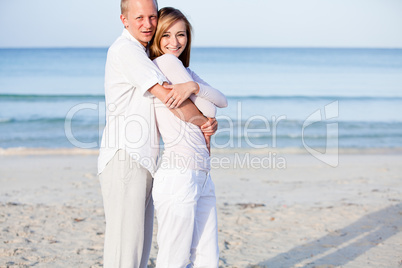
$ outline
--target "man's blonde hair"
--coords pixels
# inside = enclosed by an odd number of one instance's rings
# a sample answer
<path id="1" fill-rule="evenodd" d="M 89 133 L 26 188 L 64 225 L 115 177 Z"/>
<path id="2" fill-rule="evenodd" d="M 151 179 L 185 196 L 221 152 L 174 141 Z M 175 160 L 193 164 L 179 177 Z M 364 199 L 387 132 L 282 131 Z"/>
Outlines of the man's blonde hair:
<path id="1" fill-rule="evenodd" d="M 129 7 L 129 2 L 133 0 L 121 0 L 121 5 L 120 3 L 121 10 L 121 14 L 126 15 L 128 11 Z M 158 4 L 157 0 L 153 0 L 154 3 L 156 7 L 156 10 L 158 10 Z"/>

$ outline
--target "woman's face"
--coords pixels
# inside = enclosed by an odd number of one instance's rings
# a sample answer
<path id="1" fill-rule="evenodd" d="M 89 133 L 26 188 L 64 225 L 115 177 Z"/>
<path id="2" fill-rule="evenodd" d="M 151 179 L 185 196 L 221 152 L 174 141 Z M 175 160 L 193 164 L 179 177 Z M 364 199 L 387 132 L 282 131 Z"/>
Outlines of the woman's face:
<path id="1" fill-rule="evenodd" d="M 160 45 L 161 49 L 164 54 L 172 54 L 176 56 L 177 57 L 179 57 L 184 50 L 187 44 L 187 39 L 186 26 L 183 20 L 179 20 L 175 22 L 162 34 L 161 42 L 160 40 Z"/>

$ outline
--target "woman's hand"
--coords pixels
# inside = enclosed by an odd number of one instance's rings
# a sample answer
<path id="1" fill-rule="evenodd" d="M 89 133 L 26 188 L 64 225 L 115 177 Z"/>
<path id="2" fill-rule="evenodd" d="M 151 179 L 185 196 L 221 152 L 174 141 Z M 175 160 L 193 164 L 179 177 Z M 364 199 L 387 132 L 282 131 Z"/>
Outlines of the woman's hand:
<path id="1" fill-rule="evenodd" d="M 191 94 L 197 94 L 199 91 L 199 86 L 196 82 L 190 81 L 188 82 L 179 84 L 171 85 L 164 85 L 164 87 L 171 90 L 166 97 L 164 101 L 164 102 L 168 108 L 172 109 L 180 107 L 180 106 L 186 99 L 190 97 Z"/>

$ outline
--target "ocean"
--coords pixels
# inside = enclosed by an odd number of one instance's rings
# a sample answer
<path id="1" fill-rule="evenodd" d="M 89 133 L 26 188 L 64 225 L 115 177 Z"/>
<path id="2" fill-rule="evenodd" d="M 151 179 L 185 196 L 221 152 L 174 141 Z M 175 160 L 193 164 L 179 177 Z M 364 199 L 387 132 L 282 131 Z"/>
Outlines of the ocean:
<path id="1" fill-rule="evenodd" d="M 194 48 L 192 52 L 191 67 L 200 77 L 223 92 L 228 97 L 229 107 L 218 110 L 219 129 L 212 142 L 214 148 L 327 148 L 333 147 L 348 148 L 402 148 L 402 49 L 275 48 Z M 105 110 L 103 82 L 107 48 L 46 48 L 40 49 L 0 49 L 0 148 L 98 148 L 105 121 Z"/>

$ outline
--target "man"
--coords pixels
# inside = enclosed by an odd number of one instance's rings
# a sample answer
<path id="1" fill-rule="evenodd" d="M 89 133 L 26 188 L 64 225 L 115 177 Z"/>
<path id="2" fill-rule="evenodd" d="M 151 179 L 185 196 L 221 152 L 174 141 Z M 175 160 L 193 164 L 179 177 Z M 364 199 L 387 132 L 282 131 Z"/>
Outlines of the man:
<path id="1" fill-rule="evenodd" d="M 210 133 L 216 131 L 216 122 L 211 122 L 201 114 L 191 101 L 187 100 L 188 96 L 200 90 L 195 82 L 174 85 L 172 91 L 162 86 L 166 79 L 152 62 L 148 59 L 147 46 L 155 32 L 157 24 L 157 3 L 152 0 L 121 0 L 121 20 L 125 28 L 122 34 L 109 49 L 107 57 L 105 73 L 106 125 L 102 138 L 102 142 L 98 162 L 98 169 L 104 204 L 106 223 L 104 254 L 104 267 L 108 268 L 127 267 L 147 267 L 151 245 L 153 224 L 153 204 L 151 195 L 152 185 L 152 175 L 156 168 L 156 162 L 159 152 L 159 136 L 155 122 L 153 100 L 154 96 L 165 102 L 174 114 L 183 120 L 191 122 L 202 127 L 203 131 Z"/>

